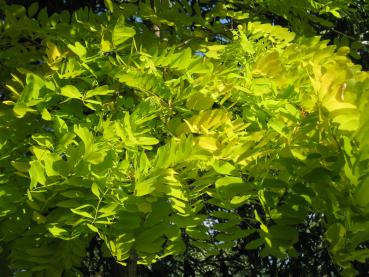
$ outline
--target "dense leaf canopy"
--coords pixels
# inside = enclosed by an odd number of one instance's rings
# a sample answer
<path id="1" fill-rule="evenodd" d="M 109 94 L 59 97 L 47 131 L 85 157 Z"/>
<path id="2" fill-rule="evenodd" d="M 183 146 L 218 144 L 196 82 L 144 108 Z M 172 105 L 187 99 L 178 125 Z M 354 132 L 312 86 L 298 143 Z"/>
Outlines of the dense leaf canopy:
<path id="1" fill-rule="evenodd" d="M 278 261 L 293 259 L 301 254 L 302 226 L 310 231 L 317 225 L 322 233 L 319 248 L 329 247 L 329 255 L 339 271 L 346 275 L 356 275 L 355 267 L 369 259 L 368 239 L 369 235 L 368 128 L 369 74 L 351 61 L 349 48 L 332 46 L 318 37 L 299 36 L 280 26 L 256 21 L 258 15 L 245 13 L 236 5 L 245 5 L 244 1 L 215 2 L 209 14 L 205 5 L 165 1 L 153 5 L 144 2 L 120 4 L 104 1 L 108 10 L 97 12 L 87 9 L 51 14 L 34 4 L 27 8 L 0 2 L 3 18 L 1 25 L 0 80 L 0 238 L 3 264 L 23 276 L 73 276 L 79 272 L 89 244 L 97 238 L 102 241 L 102 253 L 122 264 L 132 260 L 145 265 L 197 249 L 201 259 L 232 252 L 238 247 Z M 340 17 L 340 12 L 349 12 L 345 0 L 322 6 L 322 1 L 303 1 L 291 6 L 287 16 L 281 6 L 272 1 L 249 1 L 260 7 L 268 8 L 289 22 L 297 33 L 308 33 L 297 28 L 311 26 L 311 21 L 326 25 L 324 14 Z"/>

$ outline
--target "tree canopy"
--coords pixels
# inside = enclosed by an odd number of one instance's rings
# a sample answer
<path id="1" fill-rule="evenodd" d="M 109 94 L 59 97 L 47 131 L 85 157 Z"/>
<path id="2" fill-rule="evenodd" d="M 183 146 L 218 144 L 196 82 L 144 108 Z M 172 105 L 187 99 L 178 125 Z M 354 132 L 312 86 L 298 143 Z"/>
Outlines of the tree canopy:
<path id="1" fill-rule="evenodd" d="M 89 247 L 97 245 L 101 255 L 136 271 L 136 262 L 154 270 L 155 264 L 181 262 L 178 270 L 189 276 L 214 276 L 213 268 L 219 266 L 220 276 L 235 275 L 237 267 L 244 267 L 239 276 L 262 274 L 291 273 L 299 265 L 315 275 L 338 274 L 353 276 L 368 270 L 369 202 L 368 163 L 369 159 L 368 126 L 369 76 L 363 56 L 368 55 L 361 21 L 348 37 L 336 23 L 355 19 L 349 17 L 360 8 L 365 15 L 369 6 L 363 1 L 277 1 L 117 1 L 91 2 L 89 7 L 70 6 L 62 10 L 42 9 L 40 0 L 28 5 L 9 5 L 0 0 L 1 22 L 0 83 L 0 271 L 18 276 L 80 276 L 93 258 L 86 259 Z M 331 36 L 337 32 L 342 34 L 335 41 L 323 40 L 317 34 Z"/>

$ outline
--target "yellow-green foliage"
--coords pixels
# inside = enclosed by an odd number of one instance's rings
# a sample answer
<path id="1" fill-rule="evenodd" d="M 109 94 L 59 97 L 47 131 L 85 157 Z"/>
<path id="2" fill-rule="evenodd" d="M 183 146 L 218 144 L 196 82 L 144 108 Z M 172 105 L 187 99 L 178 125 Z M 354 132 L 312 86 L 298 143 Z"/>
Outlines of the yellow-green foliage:
<path id="1" fill-rule="evenodd" d="M 263 247 L 262 254 L 283 258 L 296 255 L 293 244 L 299 239 L 295 226 L 303 222 L 311 212 L 325 215 L 326 238 L 335 261 L 347 275 L 353 275 L 352 261 L 365 261 L 369 256 L 369 250 L 357 247 L 369 238 L 368 125 L 369 75 L 345 57 L 349 50 L 345 48 L 336 49 L 317 37 L 309 38 L 298 37 L 282 27 L 254 22 L 240 26 L 232 32 L 233 41 L 225 45 L 203 41 L 196 49 L 141 36 L 141 31 L 129 26 L 115 6 L 113 14 L 95 15 L 82 10 L 73 14 L 69 24 L 69 13 L 48 17 L 40 12 L 38 21 L 24 16 L 20 7 L 6 9 L 6 27 L 2 36 L 11 40 L 21 35 L 14 30 L 22 30 L 40 41 L 21 52 L 17 47 L 9 49 L 3 76 L 7 88 L 0 106 L 0 234 L 1 246 L 12 268 L 23 270 L 32 275 L 58 276 L 76 271 L 90 239 L 97 234 L 105 243 L 106 251 L 122 264 L 134 252 L 140 263 L 149 264 L 166 256 L 184 252 L 183 232 L 187 233 L 189 243 L 202 248 L 208 256 L 233 246 L 236 240 L 257 233 L 260 238 L 249 243 L 248 248 Z M 250 228 L 241 227 L 240 222 L 250 221 L 235 213 L 236 208 L 251 204 L 261 207 L 262 214 L 255 209 L 255 215 Z M 30 54 L 39 64 L 21 64 Z M 212 204 L 220 209 L 209 214 L 205 206 Z M 203 223 L 206 219 L 217 223 L 210 226 Z"/>

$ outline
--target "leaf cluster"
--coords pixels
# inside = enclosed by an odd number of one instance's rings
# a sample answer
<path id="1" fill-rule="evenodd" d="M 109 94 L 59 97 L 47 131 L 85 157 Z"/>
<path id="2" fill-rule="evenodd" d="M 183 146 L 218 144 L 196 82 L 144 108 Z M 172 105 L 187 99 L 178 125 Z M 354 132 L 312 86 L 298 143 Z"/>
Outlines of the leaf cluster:
<path id="1" fill-rule="evenodd" d="M 236 246 L 239 240 L 246 240 L 245 250 L 259 249 L 262 256 L 282 259 L 298 256 L 295 247 L 299 240 L 298 227 L 315 214 L 323 214 L 321 224 L 334 261 L 347 276 L 356 274 L 352 262 L 365 262 L 369 254 L 364 245 L 368 237 L 368 115 L 366 111 L 369 89 L 369 75 L 347 58 L 348 48 L 337 49 L 318 37 L 303 38 L 279 26 L 257 22 L 240 25 L 230 33 L 229 44 L 201 40 L 190 47 L 183 43 L 151 33 L 125 20 L 125 10 L 107 1 L 110 12 L 97 15 L 86 9 L 49 16 L 43 9 L 33 18 L 35 7 L 8 6 L 0 1 L 5 15 L 1 37 L 12 45 L 1 52 L 0 60 L 4 67 L 0 80 L 5 84 L 0 107 L 0 237 L 3 256 L 11 268 L 26 276 L 71 276 L 77 273 L 89 243 L 96 235 L 104 242 L 103 255 L 114 257 L 118 263 L 124 264 L 130 259 L 142 264 L 150 264 L 165 257 L 185 252 L 188 245 L 201 249 L 204 257 L 218 255 Z M 237 212 L 244 206 L 252 207 L 251 213 L 244 214 Z M 31 38 L 30 43 L 15 44 L 20 37 Z"/>

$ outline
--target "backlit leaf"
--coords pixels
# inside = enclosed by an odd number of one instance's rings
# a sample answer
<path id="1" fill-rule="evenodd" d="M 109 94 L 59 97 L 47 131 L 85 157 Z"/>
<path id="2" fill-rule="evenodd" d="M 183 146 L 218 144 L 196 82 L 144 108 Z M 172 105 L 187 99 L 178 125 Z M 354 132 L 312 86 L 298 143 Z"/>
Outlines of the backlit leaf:
<path id="1" fill-rule="evenodd" d="M 133 28 L 125 26 L 125 20 L 123 16 L 120 16 L 117 21 L 116 25 L 114 27 L 112 34 L 112 38 L 114 46 L 116 47 L 123 43 L 127 40 L 134 36 L 136 32 Z"/>

